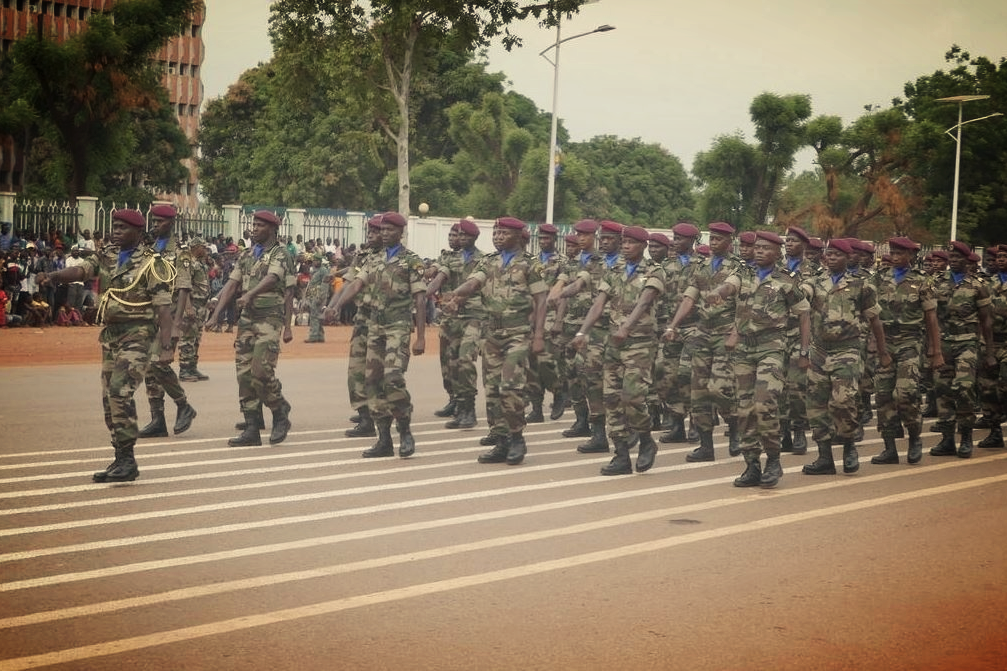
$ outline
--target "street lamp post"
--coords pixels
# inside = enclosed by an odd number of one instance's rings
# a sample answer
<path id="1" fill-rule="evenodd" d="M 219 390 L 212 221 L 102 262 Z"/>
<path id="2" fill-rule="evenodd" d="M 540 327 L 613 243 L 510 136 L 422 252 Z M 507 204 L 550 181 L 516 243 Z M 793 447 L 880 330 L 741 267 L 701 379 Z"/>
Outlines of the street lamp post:
<path id="1" fill-rule="evenodd" d="M 554 74 L 552 111 L 549 155 L 546 223 L 553 224 L 555 193 L 557 134 L 558 121 L 557 112 L 558 100 L 559 78 L 560 44 L 581 37 L 597 33 L 615 30 L 614 26 L 603 25 L 593 30 L 561 39 L 561 25 L 557 20 L 556 38 L 554 43 L 538 54 L 554 66 Z M 550 59 L 546 54 L 555 48 L 554 60 Z"/>
<path id="2" fill-rule="evenodd" d="M 960 167 L 962 126 L 968 123 L 1003 115 L 999 112 L 963 122 L 963 106 L 965 102 L 988 99 L 990 95 L 962 95 L 936 99 L 937 102 L 957 102 L 959 107 L 958 123 L 944 132 L 956 140 L 956 149 L 955 170 L 953 192 L 952 217 L 951 223 L 950 240 L 955 242 L 957 233 L 958 202 Z M 952 136 L 951 131 L 957 129 L 957 134 Z"/>

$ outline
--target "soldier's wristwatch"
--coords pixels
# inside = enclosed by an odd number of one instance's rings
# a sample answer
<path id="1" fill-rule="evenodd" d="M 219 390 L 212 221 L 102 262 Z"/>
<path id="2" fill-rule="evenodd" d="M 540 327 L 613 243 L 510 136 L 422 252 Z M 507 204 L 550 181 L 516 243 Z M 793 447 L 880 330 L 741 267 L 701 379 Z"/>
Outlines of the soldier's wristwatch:
<path id="1" fill-rule="evenodd" d="M 803 350 L 803 349 L 799 351 L 799 356 L 802 357 L 808 357 L 810 353 L 809 350 Z"/>

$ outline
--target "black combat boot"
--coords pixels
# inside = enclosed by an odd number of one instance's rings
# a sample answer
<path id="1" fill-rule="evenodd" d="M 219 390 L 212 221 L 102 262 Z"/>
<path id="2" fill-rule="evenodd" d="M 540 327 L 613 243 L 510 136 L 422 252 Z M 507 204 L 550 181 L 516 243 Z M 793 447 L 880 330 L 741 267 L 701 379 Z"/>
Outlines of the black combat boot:
<path id="1" fill-rule="evenodd" d="M 582 454 L 601 453 L 606 453 L 610 451 L 610 448 L 605 428 L 605 420 L 602 416 L 591 421 L 591 427 L 592 431 L 590 440 L 587 442 L 578 446 L 577 451 Z"/>
<path id="2" fill-rule="evenodd" d="M 639 474 L 648 471 L 654 464 L 658 447 L 649 431 L 639 433 L 638 438 L 639 442 L 636 466 L 636 470 Z"/>
<path id="3" fill-rule="evenodd" d="M 368 406 L 361 406 L 358 412 L 358 424 L 354 427 L 348 429 L 343 433 L 347 437 L 371 437 L 376 436 L 376 428 Z"/>
<path id="4" fill-rule="evenodd" d="M 953 456 L 957 454 L 957 449 L 955 443 L 955 421 L 939 423 L 939 428 L 942 435 L 942 439 L 937 445 L 930 449 L 930 456 Z"/>
<path id="5" fill-rule="evenodd" d="M 194 382 L 199 381 L 199 379 L 192 369 L 188 368 L 180 367 L 178 378 L 180 382 Z"/>
<path id="6" fill-rule="evenodd" d="M 532 401 L 531 402 L 531 410 L 525 418 L 526 423 L 543 423 L 545 420 L 543 412 L 543 399 L 537 399 Z"/>
<path id="7" fill-rule="evenodd" d="M 497 434 L 490 434 L 491 436 L 496 435 L 496 442 L 494 448 L 480 455 L 476 460 L 480 463 L 503 463 L 507 461 L 508 454 L 510 450 L 510 444 L 509 435 Z"/>
<path id="8" fill-rule="evenodd" d="M 588 437 L 592 435 L 588 419 L 589 414 L 586 402 L 582 401 L 574 404 L 575 417 L 575 421 L 573 425 L 562 432 L 563 437 L 571 438 L 572 437 Z"/>
<path id="9" fill-rule="evenodd" d="M 808 448 L 808 444 L 805 429 L 801 428 L 793 428 L 792 449 L 792 453 L 796 455 L 806 455 Z"/>
<path id="10" fill-rule="evenodd" d="M 660 443 L 677 443 L 686 441 L 686 435 L 683 416 L 676 413 L 668 412 L 667 415 L 669 421 L 668 430 L 659 437 Z"/>
<path id="11" fill-rule="evenodd" d="M 609 463 L 600 469 L 600 474 L 604 476 L 609 476 L 631 474 L 633 469 L 629 454 L 630 447 L 629 442 L 624 439 L 614 442 L 615 448 L 615 455 Z"/>
<path id="12" fill-rule="evenodd" d="M 1002 428 L 998 423 L 992 427 L 988 436 L 981 441 L 978 445 L 981 448 L 1004 448 L 1005 445 L 1003 437 Z"/>
<path id="13" fill-rule="evenodd" d="M 818 458 L 810 464 L 806 464 L 802 469 L 803 474 L 814 475 L 836 474 L 836 470 L 832 450 L 831 440 L 818 441 Z"/>
<path id="14" fill-rule="evenodd" d="M 959 458 L 969 458 L 972 456 L 973 448 L 973 430 L 970 426 L 969 428 L 962 428 L 961 433 L 961 441 L 957 449 L 956 453 Z"/>
<path id="15" fill-rule="evenodd" d="M 737 417 L 727 418 L 726 422 L 728 427 L 729 447 L 729 456 L 737 456 L 741 454 L 739 430 Z"/>
<path id="16" fill-rule="evenodd" d="M 475 415 L 475 399 L 457 399 L 456 404 L 457 410 L 455 416 L 443 425 L 449 429 L 462 429 L 473 428 L 477 423 Z"/>
<path id="17" fill-rule="evenodd" d="M 648 405 L 649 415 L 651 419 L 651 431 L 657 431 L 661 430 L 662 424 L 663 406 L 659 403 L 652 403 Z"/>
<path id="18" fill-rule="evenodd" d="M 794 446 L 791 434 L 791 424 L 789 420 L 785 419 L 780 419 L 781 452 L 792 453 L 794 449 Z"/>
<path id="19" fill-rule="evenodd" d="M 449 401 L 445 406 L 434 413 L 436 417 L 453 417 L 457 411 L 457 399 L 452 395 L 449 400 Z"/>
<path id="20" fill-rule="evenodd" d="M 846 474 L 851 474 L 859 471 L 859 455 L 854 442 L 848 439 L 844 444 L 843 449 L 843 472 Z"/>
<path id="21" fill-rule="evenodd" d="M 255 420 L 255 427 L 260 431 L 265 429 L 265 423 L 261 405 L 254 414 Z M 240 431 L 244 431 L 248 427 L 247 420 L 248 415 L 246 413 L 245 419 L 236 423 L 234 428 Z"/>
<path id="22" fill-rule="evenodd" d="M 500 443 L 502 436 L 491 431 L 490 433 L 483 437 L 479 440 L 479 444 L 483 446 L 490 446 L 497 445 Z"/>
<path id="23" fill-rule="evenodd" d="M 140 430 L 138 436 L 140 438 L 169 437 L 164 411 L 163 405 L 160 407 L 151 407 L 151 422 Z"/>
<path id="24" fill-rule="evenodd" d="M 359 411 L 348 418 L 348 421 L 354 424 L 360 423 L 362 417 Z"/>
<path id="25" fill-rule="evenodd" d="M 922 458 L 923 449 L 923 445 L 919 429 L 909 429 L 909 441 L 907 455 L 907 462 L 910 464 L 916 464 L 920 462 Z"/>
<path id="26" fill-rule="evenodd" d="M 377 442 L 370 448 L 364 451 L 361 456 L 366 458 L 391 457 L 395 455 L 394 447 L 391 436 L 391 423 L 392 421 L 390 417 L 385 417 L 375 421 L 378 437 Z"/>
<path id="27" fill-rule="evenodd" d="M 291 423 L 289 419 L 289 415 L 291 408 L 290 404 L 284 399 L 278 408 L 272 410 L 272 427 L 269 439 L 269 444 L 277 444 L 284 441 L 291 427 Z"/>
<path id="28" fill-rule="evenodd" d="M 767 458 L 766 465 L 762 473 L 759 484 L 764 488 L 772 488 L 776 486 L 783 475 L 783 471 L 779 453 L 771 454 L 767 454 Z"/>
<path id="29" fill-rule="evenodd" d="M 704 431 L 699 431 L 699 438 L 700 446 L 685 456 L 687 462 L 709 462 L 715 460 L 713 437 L 712 430 L 706 430 Z"/>
<path id="30" fill-rule="evenodd" d="M 191 427 L 191 424 L 197 415 L 196 410 L 186 401 L 177 405 L 177 410 L 176 421 L 173 427 L 173 433 L 176 435 L 183 433 Z"/>
<path id="31" fill-rule="evenodd" d="M 900 460 L 896 445 L 896 440 L 894 436 L 883 436 L 884 446 L 883 451 L 871 459 L 871 464 L 898 464 Z"/>
<path id="32" fill-rule="evenodd" d="M 567 406 L 569 402 L 569 398 L 566 391 L 560 391 L 554 392 L 553 397 L 550 414 L 550 419 L 555 421 L 561 419 L 565 412 Z"/>
<path id="33" fill-rule="evenodd" d="M 522 463 L 527 452 L 527 446 L 521 430 L 510 435 L 506 442 L 508 448 L 505 460 L 508 465 L 518 465 Z"/>
<path id="34" fill-rule="evenodd" d="M 688 428 L 686 432 L 686 438 L 687 442 L 698 442 L 701 440 L 699 432 L 696 427 L 691 415 L 688 422 Z"/>
<path id="35" fill-rule="evenodd" d="M 973 425 L 973 429 L 990 429 L 999 424 L 992 414 L 983 414 Z"/>
<path id="36" fill-rule="evenodd" d="M 129 443 L 122 446 L 115 446 L 115 460 L 103 471 L 94 473 L 92 478 L 95 483 L 128 482 L 138 479 L 139 473 L 134 454 L 134 443 Z"/>
<path id="37" fill-rule="evenodd" d="M 762 473 L 758 453 L 750 451 L 745 453 L 746 468 L 742 475 L 735 479 L 733 483 L 735 487 L 752 487 L 760 485 Z"/>
<path id="38" fill-rule="evenodd" d="M 400 441 L 399 448 L 399 458 L 407 458 L 411 456 L 415 453 L 415 441 L 410 428 L 410 418 L 401 418 L 396 420 L 396 427 L 399 434 Z"/>
<path id="39" fill-rule="evenodd" d="M 251 412 L 245 413 L 245 422 L 242 423 L 243 429 L 241 434 L 228 440 L 228 445 L 233 447 L 242 446 L 257 446 L 261 445 L 260 431 L 258 422 L 261 417 L 261 408 L 256 412 Z"/>

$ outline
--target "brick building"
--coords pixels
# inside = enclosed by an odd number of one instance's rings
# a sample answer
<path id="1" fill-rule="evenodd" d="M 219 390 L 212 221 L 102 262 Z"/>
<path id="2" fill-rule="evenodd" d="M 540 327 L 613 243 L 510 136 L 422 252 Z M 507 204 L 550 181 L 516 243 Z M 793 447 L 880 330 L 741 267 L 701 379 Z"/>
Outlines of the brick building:
<path id="1" fill-rule="evenodd" d="M 199 125 L 203 89 L 201 74 L 204 52 L 202 30 L 205 14 L 205 3 L 199 2 L 199 8 L 182 33 L 174 38 L 159 51 L 154 58 L 163 69 L 163 81 L 181 128 L 194 144 Z M 43 32 L 56 40 L 63 40 L 83 29 L 92 14 L 110 11 L 116 0 L 0 0 L 0 51 L 7 53 L 14 41 L 39 28 L 40 19 Z M 13 137 L 0 135 L 0 191 L 21 192 L 23 187 L 24 158 Z M 186 161 L 190 176 L 177 194 L 159 194 L 159 199 L 170 201 L 182 208 L 195 208 L 198 204 L 198 177 L 194 160 Z"/>

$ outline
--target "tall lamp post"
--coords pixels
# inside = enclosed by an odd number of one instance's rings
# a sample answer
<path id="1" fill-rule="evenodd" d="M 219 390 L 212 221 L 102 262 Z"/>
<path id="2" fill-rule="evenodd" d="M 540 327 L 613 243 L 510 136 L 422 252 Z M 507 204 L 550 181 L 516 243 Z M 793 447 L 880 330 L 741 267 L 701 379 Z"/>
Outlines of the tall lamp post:
<path id="1" fill-rule="evenodd" d="M 950 240 L 955 242 L 957 233 L 958 202 L 960 167 L 962 126 L 968 123 L 1003 115 L 999 112 L 963 122 L 963 105 L 967 102 L 989 99 L 990 95 L 962 95 L 936 99 L 936 101 L 958 103 L 959 110 L 958 123 L 944 132 L 956 140 L 956 149 L 955 170 L 953 192 L 952 217 L 951 223 Z M 951 130 L 958 130 L 956 135 L 951 134 Z"/>
<path id="2" fill-rule="evenodd" d="M 547 200 L 546 223 L 553 224 L 555 196 L 557 128 L 558 122 L 557 114 L 559 78 L 560 45 L 565 42 L 596 33 L 606 32 L 616 29 L 610 25 L 602 25 L 593 30 L 561 39 L 561 25 L 557 22 L 555 42 L 538 54 L 549 62 L 554 67 L 554 76 L 551 127 L 549 156 Z M 555 48 L 554 60 L 550 59 L 546 54 Z"/>

